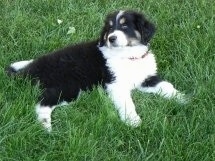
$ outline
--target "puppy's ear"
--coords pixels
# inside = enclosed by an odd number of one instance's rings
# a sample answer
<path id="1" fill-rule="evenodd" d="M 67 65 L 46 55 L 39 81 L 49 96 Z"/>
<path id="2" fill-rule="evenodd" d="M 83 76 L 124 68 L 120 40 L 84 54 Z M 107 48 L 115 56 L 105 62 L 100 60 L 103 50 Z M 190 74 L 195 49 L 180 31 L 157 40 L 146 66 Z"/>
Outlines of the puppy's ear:
<path id="1" fill-rule="evenodd" d="M 147 45 L 153 36 L 155 32 L 155 28 L 154 24 L 153 24 L 146 19 L 142 14 L 138 13 L 136 13 L 134 12 L 135 19 L 135 23 L 138 31 L 140 32 L 141 36 L 141 43 L 144 43 L 142 44 Z"/>

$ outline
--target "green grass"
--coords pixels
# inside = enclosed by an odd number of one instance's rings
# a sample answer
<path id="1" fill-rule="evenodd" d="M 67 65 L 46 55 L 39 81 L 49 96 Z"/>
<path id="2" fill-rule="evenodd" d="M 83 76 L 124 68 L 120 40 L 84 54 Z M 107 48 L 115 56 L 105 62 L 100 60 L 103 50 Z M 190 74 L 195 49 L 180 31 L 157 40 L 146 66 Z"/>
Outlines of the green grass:
<path id="1" fill-rule="evenodd" d="M 200 0 L 186 1 L 158 0 L 145 1 L 137 0 L 115 1 L 101 0 L 87 1 L 61 0 L 57 1 L 51 0 L 0 0 L 0 7 L 0 124 L 0 160 L 6 161 L 29 160 L 73 160 L 87 160 L 140 161 L 144 160 L 161 161 L 211 161 L 215 160 L 215 75 L 214 33 L 215 15 L 215 9 L 214 0 Z M 157 26 L 157 32 L 151 44 L 159 65 L 159 71 L 164 78 L 172 82 L 179 89 L 192 96 L 191 101 L 186 105 L 181 105 L 172 100 L 166 100 L 158 96 L 154 96 L 134 91 L 133 98 L 138 112 L 143 120 L 142 126 L 136 128 L 132 128 L 125 125 L 120 121 L 110 101 L 101 89 L 96 89 L 91 93 L 83 93 L 81 97 L 67 107 L 56 109 L 53 115 L 53 130 L 52 134 L 47 134 L 37 122 L 34 111 L 35 101 L 39 93 L 38 87 L 31 87 L 29 81 L 18 78 L 12 80 L 5 75 L 4 68 L 12 62 L 37 57 L 44 54 L 72 43 L 90 40 L 98 37 L 105 15 L 114 10 L 120 9 L 133 9 L 144 12 Z M 70 26 L 76 29 L 75 33 L 67 36 L 67 31 Z M 63 20 L 62 24 L 57 24 L 57 19 Z"/>

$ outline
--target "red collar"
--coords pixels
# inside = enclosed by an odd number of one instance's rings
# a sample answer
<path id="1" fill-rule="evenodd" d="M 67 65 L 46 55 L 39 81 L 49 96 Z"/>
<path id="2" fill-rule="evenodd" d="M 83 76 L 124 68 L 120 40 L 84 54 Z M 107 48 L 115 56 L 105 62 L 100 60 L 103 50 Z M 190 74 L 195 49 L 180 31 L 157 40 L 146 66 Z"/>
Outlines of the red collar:
<path id="1" fill-rule="evenodd" d="M 136 60 L 145 58 L 149 53 L 149 50 L 140 57 L 129 57 L 128 59 L 133 61 Z"/>

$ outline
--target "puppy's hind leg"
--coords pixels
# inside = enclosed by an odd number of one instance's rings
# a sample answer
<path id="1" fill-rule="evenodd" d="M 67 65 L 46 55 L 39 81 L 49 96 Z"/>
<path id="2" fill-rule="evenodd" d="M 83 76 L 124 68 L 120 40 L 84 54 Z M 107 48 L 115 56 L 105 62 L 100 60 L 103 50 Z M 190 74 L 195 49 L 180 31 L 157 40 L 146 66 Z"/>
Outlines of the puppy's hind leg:
<path id="1" fill-rule="evenodd" d="M 139 90 L 143 92 L 150 93 L 158 94 L 164 97 L 165 98 L 169 99 L 174 98 L 179 102 L 183 104 L 187 103 L 188 99 L 184 96 L 186 95 L 180 92 L 176 89 L 175 88 L 171 83 L 160 79 L 159 76 L 152 76 L 143 82 L 139 88 Z"/>
<path id="2" fill-rule="evenodd" d="M 12 75 L 17 73 L 21 70 L 28 66 L 29 64 L 33 62 L 33 59 L 30 60 L 20 61 L 12 63 L 9 67 L 6 68 L 6 70 L 8 74 L 8 75 Z"/>
<path id="3" fill-rule="evenodd" d="M 69 102 L 77 98 L 79 94 L 80 90 L 76 86 L 70 87 L 72 86 L 66 86 L 64 87 L 58 87 L 46 88 L 43 92 L 40 98 L 40 102 L 36 105 L 36 112 L 38 121 L 40 122 L 45 129 L 46 130 L 49 132 L 53 131 L 52 130 L 51 119 L 51 115 L 53 111 L 56 107 L 64 106 L 68 104 L 68 102 Z"/>

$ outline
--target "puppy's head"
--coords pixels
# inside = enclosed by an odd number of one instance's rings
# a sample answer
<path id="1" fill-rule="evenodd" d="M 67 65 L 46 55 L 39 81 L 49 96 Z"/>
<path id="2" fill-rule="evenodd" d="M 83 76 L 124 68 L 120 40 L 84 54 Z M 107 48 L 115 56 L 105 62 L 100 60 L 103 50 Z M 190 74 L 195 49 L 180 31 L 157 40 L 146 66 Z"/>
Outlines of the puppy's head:
<path id="1" fill-rule="evenodd" d="M 105 24 L 101 33 L 100 42 L 100 46 L 106 46 L 110 48 L 115 47 L 134 46 L 140 44 L 142 44 L 147 45 L 154 34 L 155 33 L 155 29 L 154 25 L 145 18 L 142 14 L 132 11 L 117 11 L 107 16 L 106 21 L 105 19 Z"/>

